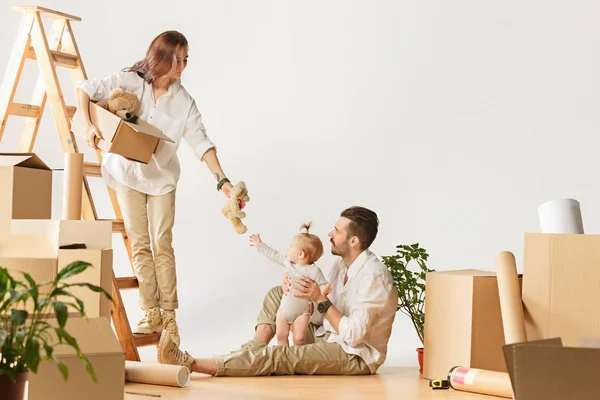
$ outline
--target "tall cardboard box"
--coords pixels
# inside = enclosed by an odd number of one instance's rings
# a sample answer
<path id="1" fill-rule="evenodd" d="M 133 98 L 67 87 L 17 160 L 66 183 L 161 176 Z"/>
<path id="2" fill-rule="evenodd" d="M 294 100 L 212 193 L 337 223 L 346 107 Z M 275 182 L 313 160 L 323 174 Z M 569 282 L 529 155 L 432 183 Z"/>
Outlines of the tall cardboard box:
<path id="1" fill-rule="evenodd" d="M 5 224 L 7 219 L 50 219 L 52 204 L 52 171 L 35 153 L 0 153 L 0 224 Z"/>
<path id="2" fill-rule="evenodd" d="M 128 159 L 144 163 L 148 163 L 161 140 L 169 142 L 174 141 L 162 133 L 161 130 L 138 117 L 134 117 L 132 120 L 128 121 L 123 120 L 118 116 L 106 110 L 94 103 L 90 102 L 89 110 L 90 120 L 102 135 L 103 139 L 98 141 L 98 147 L 106 151 L 120 155 Z M 72 132 L 79 136 L 84 137 L 86 125 L 83 114 L 79 108 L 73 116 L 72 125 Z"/>
<path id="3" fill-rule="evenodd" d="M 492 272 L 479 270 L 468 269 L 453 271 L 439 271 L 427 273 L 426 278 L 424 368 L 423 377 L 430 379 L 444 379 L 452 367 L 459 366 L 506 372 L 505 362 L 503 358 L 502 347 L 504 343 L 504 337 L 496 275 Z"/>
<path id="4" fill-rule="evenodd" d="M 524 276 L 523 289 L 523 300 L 528 340 L 535 340 L 559 337 L 566 346 L 577 346 L 581 338 L 600 337 L 600 235 L 578 234 L 557 234 L 525 233 L 523 272 Z"/>
<path id="5" fill-rule="evenodd" d="M 74 318 L 69 318 L 65 328 L 77 341 L 83 353 L 87 357 L 94 369 L 98 379 L 98 384 L 94 383 L 72 348 L 62 345 L 56 347 L 54 353 L 57 358 L 68 366 L 69 374 L 67 382 L 64 381 L 55 363 L 48 361 L 40 363 L 37 374 L 29 374 L 28 400 L 122 400 L 124 396 L 125 364 L 125 355 L 113 331 L 108 318 L 92 318 L 88 319 Z"/>

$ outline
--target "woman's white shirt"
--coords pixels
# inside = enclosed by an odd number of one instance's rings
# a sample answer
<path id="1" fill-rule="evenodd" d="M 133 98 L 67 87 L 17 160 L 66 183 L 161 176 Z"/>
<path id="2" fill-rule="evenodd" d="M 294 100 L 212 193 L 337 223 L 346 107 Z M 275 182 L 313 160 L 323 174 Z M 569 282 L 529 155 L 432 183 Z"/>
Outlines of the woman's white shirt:
<path id="1" fill-rule="evenodd" d="M 192 147 L 197 157 L 201 160 L 207 150 L 216 147 L 208 137 L 195 101 L 185 89 L 178 79 L 169 88 L 167 93 L 155 100 L 152 85 L 146 82 L 136 72 L 119 72 L 102 79 L 98 78 L 79 82 L 77 86 L 86 92 L 92 101 L 107 100 L 111 89 L 120 88 L 137 96 L 141 104 L 137 116 L 158 128 L 174 142 L 160 141 L 148 164 L 129 160 L 119 155 L 103 151 L 102 175 L 109 186 L 115 188 L 115 181 L 144 193 L 155 195 L 165 194 L 175 189 L 180 176 L 180 166 L 177 153 L 182 138 Z"/>

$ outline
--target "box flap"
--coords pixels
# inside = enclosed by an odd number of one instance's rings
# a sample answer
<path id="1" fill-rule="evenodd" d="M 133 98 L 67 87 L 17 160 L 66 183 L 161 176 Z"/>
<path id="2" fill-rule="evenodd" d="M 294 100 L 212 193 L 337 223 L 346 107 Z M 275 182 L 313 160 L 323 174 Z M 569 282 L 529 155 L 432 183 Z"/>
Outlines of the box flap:
<path id="1" fill-rule="evenodd" d="M 169 142 L 175 142 L 167 136 L 163 134 L 161 130 L 137 117 L 131 121 L 122 121 L 129 126 L 134 130 L 139 133 L 143 133 Z"/>
<path id="2" fill-rule="evenodd" d="M 108 249 L 112 248 L 112 221 L 79 220 L 11 220 L 11 233 L 23 235 L 39 235 L 47 237 L 55 252 L 61 247 L 74 244 L 85 244 L 86 248 L 93 249 Z"/>
<path id="3" fill-rule="evenodd" d="M 99 141 L 98 146 L 102 148 L 106 147 L 106 143 L 110 143 L 113 139 L 117 129 L 122 120 L 117 116 L 99 106 L 93 102 L 90 102 L 89 107 L 89 112 L 90 120 L 102 135 L 104 139 Z M 86 134 L 85 130 L 87 123 L 80 109 L 78 108 L 73 117 L 71 123 L 71 131 L 78 136 L 84 138 Z"/>
<path id="4" fill-rule="evenodd" d="M 3 236 L 0 241 L 0 257 L 5 258 L 57 258 L 57 250 L 55 250 L 47 237 L 38 235 L 25 234 L 23 235 L 11 235 Z"/>
<path id="5" fill-rule="evenodd" d="M 85 319 L 81 318 L 68 318 L 65 330 L 76 339 L 83 353 L 87 356 L 97 355 L 124 354 L 123 350 L 111 326 L 108 318 L 102 317 L 98 318 L 89 318 Z M 54 355 L 58 357 L 71 356 L 76 356 L 76 352 L 71 347 L 64 345 L 59 345 L 55 348 Z M 57 327 L 57 322 L 51 319 L 50 324 Z M 52 339 L 56 341 L 54 334 Z"/>
<path id="6" fill-rule="evenodd" d="M 7 166 L 16 166 L 28 168 L 50 170 L 50 168 L 34 153 L 0 153 L 0 167 Z"/>
<path id="7" fill-rule="evenodd" d="M 436 274 L 454 275 L 461 276 L 480 277 L 478 276 L 485 277 L 495 277 L 497 273 L 490 271 L 479 270 L 473 269 L 462 269 L 464 270 L 441 271 L 435 271 Z"/>
<path id="8" fill-rule="evenodd" d="M 503 348 L 516 400 L 544 400 L 587 399 L 596 398 L 600 390 L 600 381 L 596 377 L 597 371 L 600 367 L 600 349 L 596 349 L 569 347 L 563 347 L 559 338 L 546 340 L 507 345 Z"/>

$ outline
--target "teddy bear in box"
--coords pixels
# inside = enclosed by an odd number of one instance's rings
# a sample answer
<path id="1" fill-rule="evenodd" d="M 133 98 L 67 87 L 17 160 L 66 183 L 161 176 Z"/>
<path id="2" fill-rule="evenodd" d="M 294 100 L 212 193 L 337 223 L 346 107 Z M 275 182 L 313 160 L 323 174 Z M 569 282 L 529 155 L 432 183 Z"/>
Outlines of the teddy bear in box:
<path id="1" fill-rule="evenodd" d="M 99 106 L 117 115 L 122 119 L 127 121 L 134 118 L 139 109 L 140 103 L 136 95 L 119 88 L 117 88 L 110 91 L 108 100 L 95 103 Z"/>

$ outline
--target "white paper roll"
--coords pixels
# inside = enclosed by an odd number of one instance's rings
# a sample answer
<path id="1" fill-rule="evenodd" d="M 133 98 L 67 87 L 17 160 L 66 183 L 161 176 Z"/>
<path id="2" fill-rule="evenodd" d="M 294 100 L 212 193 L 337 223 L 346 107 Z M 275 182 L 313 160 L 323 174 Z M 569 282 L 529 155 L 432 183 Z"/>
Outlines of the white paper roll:
<path id="1" fill-rule="evenodd" d="M 126 361 L 125 368 L 125 381 L 129 382 L 138 383 L 160 385 L 164 386 L 183 387 L 187 386 L 190 380 L 190 372 L 187 367 L 181 366 L 144 362 Z"/>
<path id="2" fill-rule="evenodd" d="M 583 234 L 584 232 L 580 204 L 576 199 L 558 199 L 545 202 L 538 207 L 538 211 L 540 222 L 541 233 L 568 234 Z"/>

